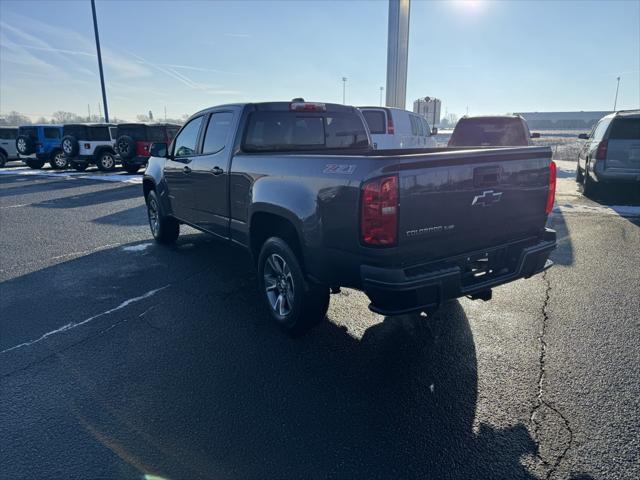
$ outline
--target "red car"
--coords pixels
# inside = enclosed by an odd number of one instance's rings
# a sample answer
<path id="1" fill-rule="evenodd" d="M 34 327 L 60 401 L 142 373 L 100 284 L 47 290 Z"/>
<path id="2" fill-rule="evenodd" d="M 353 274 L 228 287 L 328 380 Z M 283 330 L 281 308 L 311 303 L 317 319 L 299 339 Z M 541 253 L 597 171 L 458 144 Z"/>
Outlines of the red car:
<path id="1" fill-rule="evenodd" d="M 124 169 L 129 173 L 136 173 L 143 166 L 147 165 L 150 154 L 150 147 L 152 143 L 157 142 L 170 144 L 180 128 L 181 125 L 165 123 L 127 123 L 118 125 L 116 147 L 121 159 Z"/>

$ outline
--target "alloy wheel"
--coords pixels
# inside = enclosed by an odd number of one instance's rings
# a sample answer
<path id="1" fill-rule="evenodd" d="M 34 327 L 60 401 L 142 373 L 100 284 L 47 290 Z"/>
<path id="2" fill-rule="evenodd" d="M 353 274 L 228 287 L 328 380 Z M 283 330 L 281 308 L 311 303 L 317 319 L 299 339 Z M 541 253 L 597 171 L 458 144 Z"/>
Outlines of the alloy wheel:
<path id="1" fill-rule="evenodd" d="M 148 203 L 148 216 L 151 230 L 155 238 L 157 237 L 159 232 L 159 215 L 158 206 L 155 199 L 151 198 Z"/>
<path id="2" fill-rule="evenodd" d="M 293 308 L 294 304 L 294 296 L 295 288 L 292 274 L 285 260 L 279 255 L 274 253 L 267 258 L 263 274 L 265 289 L 269 304 L 275 313 L 282 317 L 287 316 Z"/>

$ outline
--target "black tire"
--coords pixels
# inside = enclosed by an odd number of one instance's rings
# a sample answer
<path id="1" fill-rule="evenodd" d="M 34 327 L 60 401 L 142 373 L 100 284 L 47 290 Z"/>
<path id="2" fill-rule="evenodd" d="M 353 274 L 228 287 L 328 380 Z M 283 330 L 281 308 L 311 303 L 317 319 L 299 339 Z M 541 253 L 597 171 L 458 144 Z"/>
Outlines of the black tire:
<path id="1" fill-rule="evenodd" d="M 61 145 L 63 152 L 67 157 L 71 158 L 77 156 L 79 153 L 79 142 L 74 136 L 70 135 L 65 135 L 61 141 Z"/>
<path id="2" fill-rule="evenodd" d="M 4 167 L 6 164 L 7 160 L 7 156 L 2 152 L 0 152 L 0 168 Z"/>
<path id="3" fill-rule="evenodd" d="M 584 174 L 581 168 L 580 169 L 579 161 L 576 168 L 576 179 L 575 179 L 578 184 L 580 184 L 583 182 L 584 178 Z"/>
<path id="4" fill-rule="evenodd" d="M 587 167 L 584 172 L 582 186 L 582 192 L 584 196 L 591 197 L 596 194 L 598 189 L 598 185 L 593 180 L 590 175 Z"/>
<path id="5" fill-rule="evenodd" d="M 155 191 L 151 190 L 146 199 L 148 218 L 152 234 L 156 242 L 163 244 L 171 244 L 175 242 L 179 235 L 179 222 L 174 218 L 166 215 L 163 211 L 162 206 Z"/>
<path id="6" fill-rule="evenodd" d="M 329 303 L 329 290 L 328 286 L 314 284 L 306 280 L 298 258 L 290 247 L 283 239 L 276 237 L 271 237 L 262 246 L 258 260 L 258 277 L 261 294 L 271 316 L 278 326 L 291 335 L 297 336 L 305 333 L 325 318 Z"/>
<path id="7" fill-rule="evenodd" d="M 140 168 L 140 165 L 134 164 L 124 163 L 123 166 L 126 172 L 130 174 L 134 174 L 138 172 Z"/>
<path id="8" fill-rule="evenodd" d="M 77 171 L 81 172 L 85 171 L 88 167 L 88 163 L 84 162 L 75 162 L 71 161 L 70 163 L 72 168 L 76 170 Z"/>
<path id="9" fill-rule="evenodd" d="M 16 148 L 19 154 L 24 155 L 32 155 L 35 151 L 35 141 L 31 136 L 27 135 L 19 135 L 16 139 Z"/>
<path id="10" fill-rule="evenodd" d="M 116 146 L 117 144 L 117 150 L 122 160 L 126 160 L 134 158 L 136 149 L 135 142 L 132 137 L 127 135 L 123 135 L 117 139 Z"/>
<path id="11" fill-rule="evenodd" d="M 27 166 L 32 169 L 42 169 L 45 163 L 45 161 L 44 160 L 34 159 L 25 159 L 24 161 Z"/>
<path id="12" fill-rule="evenodd" d="M 114 171 L 116 167 L 116 156 L 114 152 L 109 150 L 103 150 L 98 155 L 96 164 L 99 170 L 106 172 Z"/>
<path id="13" fill-rule="evenodd" d="M 55 150 L 51 152 L 49 162 L 52 169 L 61 170 L 67 169 L 69 166 L 69 160 L 64 154 L 61 150 Z"/>

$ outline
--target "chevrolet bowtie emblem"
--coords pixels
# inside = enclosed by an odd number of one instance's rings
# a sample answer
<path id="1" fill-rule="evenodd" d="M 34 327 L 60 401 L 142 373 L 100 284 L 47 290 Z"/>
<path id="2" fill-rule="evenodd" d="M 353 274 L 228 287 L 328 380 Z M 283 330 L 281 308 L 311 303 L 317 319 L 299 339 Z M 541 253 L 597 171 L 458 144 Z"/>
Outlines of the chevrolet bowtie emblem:
<path id="1" fill-rule="evenodd" d="M 502 192 L 495 192 L 492 190 L 485 191 L 480 195 L 476 195 L 473 200 L 471 204 L 473 206 L 480 206 L 485 207 L 493 205 L 501 200 Z"/>

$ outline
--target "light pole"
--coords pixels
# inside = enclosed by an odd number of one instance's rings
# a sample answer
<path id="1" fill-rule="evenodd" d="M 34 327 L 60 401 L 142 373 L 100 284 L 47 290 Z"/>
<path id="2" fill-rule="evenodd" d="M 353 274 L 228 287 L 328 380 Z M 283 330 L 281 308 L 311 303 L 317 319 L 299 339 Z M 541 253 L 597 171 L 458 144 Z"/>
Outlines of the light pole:
<path id="1" fill-rule="evenodd" d="M 615 97 L 613 110 L 615 113 L 617 105 L 617 100 L 619 88 L 620 81 L 621 77 L 619 75 L 617 78 L 617 84 Z"/>
<path id="2" fill-rule="evenodd" d="M 343 98 L 342 100 L 343 104 L 346 104 L 346 87 L 347 77 L 342 77 L 343 87 Z"/>
<path id="3" fill-rule="evenodd" d="M 380 93 L 380 105 L 382 108 L 383 104 L 383 95 L 384 87 L 382 86 L 379 87 Z"/>
<path id="4" fill-rule="evenodd" d="M 102 60 L 101 53 L 99 37 L 97 21 L 95 5 L 95 0 L 91 0 L 91 3 L 93 19 L 95 37 L 100 77 L 102 93 L 104 109 L 105 113 L 105 122 L 108 123 L 109 119 L 108 108 L 106 94 L 104 79 Z"/>

